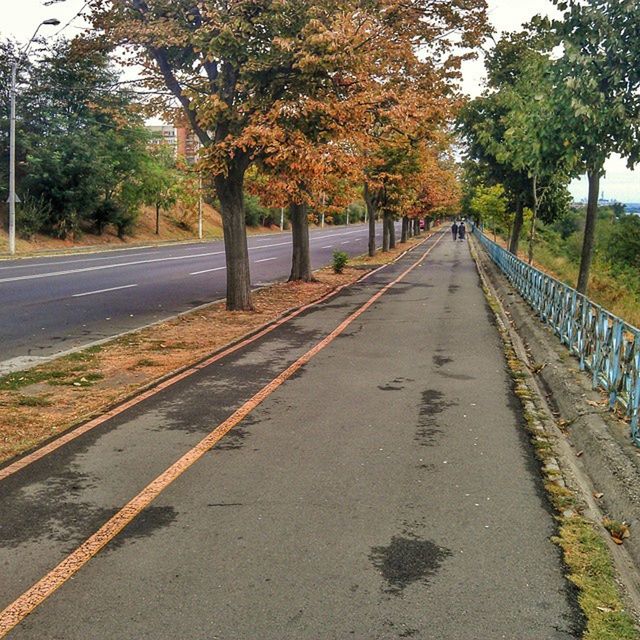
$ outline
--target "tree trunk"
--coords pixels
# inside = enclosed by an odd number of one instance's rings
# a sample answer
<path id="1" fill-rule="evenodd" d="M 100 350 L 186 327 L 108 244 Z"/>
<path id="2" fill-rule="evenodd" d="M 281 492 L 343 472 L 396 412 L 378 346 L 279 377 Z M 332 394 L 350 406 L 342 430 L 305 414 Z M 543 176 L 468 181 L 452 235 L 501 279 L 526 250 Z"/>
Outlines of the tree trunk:
<path id="1" fill-rule="evenodd" d="M 156 203 L 156 215 L 155 234 L 159 236 L 160 224 L 160 205 Z"/>
<path id="2" fill-rule="evenodd" d="M 388 215 L 383 213 L 383 217 L 382 221 L 383 225 L 383 242 L 382 251 L 387 253 L 390 249 L 390 231 L 388 221 Z"/>
<path id="3" fill-rule="evenodd" d="M 292 233 L 292 266 L 289 281 L 299 281 L 310 282 L 315 281 L 311 268 L 308 218 L 307 207 L 307 203 L 291 203 L 289 208 Z"/>
<path id="4" fill-rule="evenodd" d="M 227 272 L 227 287 L 226 308 L 231 311 L 247 311 L 252 310 L 250 271 L 247 243 L 243 191 L 244 176 L 249 162 L 237 155 L 226 174 L 216 175 L 214 181 L 217 195 L 220 202 L 225 245 L 225 253 Z"/>
<path id="5" fill-rule="evenodd" d="M 431 220 L 429 217 L 425 217 L 424 220 L 424 225 L 425 231 L 428 231 L 430 229 L 431 225 Z"/>
<path id="6" fill-rule="evenodd" d="M 419 236 L 421 232 L 420 227 L 420 221 L 418 218 L 414 218 L 416 219 L 413 219 L 413 235 L 417 237 L 418 236 Z"/>
<path id="7" fill-rule="evenodd" d="M 524 201 L 521 193 L 519 194 L 516 201 L 516 210 L 509 246 L 509 251 L 513 254 L 517 256 L 520 236 L 524 221 Z"/>
<path id="8" fill-rule="evenodd" d="M 393 216 L 389 214 L 388 218 L 389 234 L 389 249 L 396 249 L 396 241 L 395 226 Z"/>
<path id="9" fill-rule="evenodd" d="M 408 239 L 409 235 L 409 220 L 407 216 L 403 216 L 402 221 L 401 239 L 400 242 L 402 243 L 406 243 Z"/>
<path id="10" fill-rule="evenodd" d="M 375 256 L 376 250 L 376 209 L 374 201 L 367 182 L 364 183 L 364 195 L 368 216 L 368 255 L 371 257 Z"/>
<path id="11" fill-rule="evenodd" d="M 535 237 L 536 223 L 539 206 L 539 200 L 537 188 L 537 176 L 534 174 L 533 181 L 533 212 L 529 239 L 528 256 L 528 263 L 532 265 L 533 259 L 533 252 Z"/>
<path id="12" fill-rule="evenodd" d="M 590 270 L 593 256 L 595 233 L 596 228 L 598 203 L 600 182 L 600 169 L 588 172 L 589 191 L 584 236 L 581 259 L 577 288 L 578 292 L 587 295 Z"/>

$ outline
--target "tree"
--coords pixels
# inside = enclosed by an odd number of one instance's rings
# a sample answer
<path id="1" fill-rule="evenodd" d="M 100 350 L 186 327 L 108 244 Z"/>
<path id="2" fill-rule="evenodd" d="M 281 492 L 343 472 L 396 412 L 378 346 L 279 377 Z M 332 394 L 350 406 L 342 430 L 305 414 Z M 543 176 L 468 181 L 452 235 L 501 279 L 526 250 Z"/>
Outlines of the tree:
<path id="1" fill-rule="evenodd" d="M 561 82 L 558 89 L 564 97 L 563 125 L 567 146 L 588 176 L 589 190 L 584 237 L 577 288 L 582 294 L 587 292 L 591 264 L 593 257 L 600 183 L 606 159 L 615 151 L 628 159 L 630 166 L 634 165 L 640 157 L 640 122 L 637 117 L 640 107 L 640 5 L 632 0 L 553 0 L 558 8 L 564 12 L 563 19 L 555 22 L 554 26 L 564 45 L 564 54 L 559 63 Z"/>
<path id="2" fill-rule="evenodd" d="M 135 219 L 139 203 L 127 192 L 140 177 L 147 154 L 147 138 L 142 118 L 130 92 L 119 86 L 119 77 L 104 54 L 97 52 L 79 55 L 74 45 L 60 40 L 35 61 L 23 67 L 18 99 L 20 106 L 18 159 L 20 170 L 18 185 L 21 196 L 43 204 L 47 214 L 41 220 L 43 231 L 62 237 L 75 234 L 89 223 L 100 234 L 107 224 L 115 223 L 121 235 L 128 230 Z M 0 51 L 0 70 L 5 70 L 9 60 L 10 46 L 6 45 Z M 7 140 L 0 138 L 0 145 L 5 145 Z M 9 154 L 1 153 L 3 162 Z"/>
<path id="3" fill-rule="evenodd" d="M 487 56 L 488 91 L 465 107 L 458 121 L 458 129 L 467 143 L 466 181 L 472 186 L 503 184 L 511 208 L 515 215 L 508 249 L 516 255 L 523 225 L 525 207 L 533 208 L 536 217 L 543 206 L 547 219 L 562 212 L 555 207 L 562 207 L 566 201 L 559 197 L 562 193 L 567 194 L 568 174 L 571 158 L 563 143 L 564 137 L 558 132 L 553 67 L 549 55 L 556 42 L 547 22 L 539 21 L 535 24 L 525 25 L 524 31 L 505 34 Z M 529 245 L 532 251 L 533 239 L 531 235 Z"/>
<path id="4" fill-rule="evenodd" d="M 477 188 L 475 193 L 471 200 L 471 209 L 481 223 L 491 226 L 493 231 L 494 239 L 496 239 L 498 226 L 509 226 L 510 222 L 504 188 L 501 184 L 488 187 L 481 187 Z"/>
<path id="5" fill-rule="evenodd" d="M 504 119 L 505 130 L 503 143 L 496 153 L 498 160 L 511 166 L 516 170 L 525 171 L 531 182 L 532 219 L 529 238 L 528 259 L 532 263 L 536 224 L 541 204 L 547 200 L 547 195 L 559 185 L 567 189 L 575 159 L 564 142 L 561 120 L 556 117 L 559 109 L 556 99 L 554 67 L 547 57 L 539 55 L 529 58 L 520 77 L 510 90 L 504 91 L 502 97 L 508 106 Z"/>
<path id="6" fill-rule="evenodd" d="M 180 175 L 177 169 L 173 149 L 163 144 L 158 144 L 151 148 L 144 164 L 140 182 L 141 195 L 145 203 L 155 208 L 156 217 L 155 222 L 155 232 L 158 236 L 160 232 L 160 212 L 167 209 L 176 204 L 179 194 Z"/>
<path id="7" fill-rule="evenodd" d="M 251 309 L 250 278 L 243 205 L 244 179 L 249 166 L 255 161 L 270 155 L 271 125 L 302 97 L 320 97 L 331 90 L 337 93 L 350 91 L 364 74 L 361 62 L 378 42 L 366 32 L 367 10 L 354 0 L 332 0 L 320 3 L 307 0 L 254 1 L 244 2 L 177 0 L 169 3 L 164 0 L 89 0 L 91 20 L 98 33 L 93 42 L 99 45 L 101 36 L 106 36 L 111 46 L 121 46 L 145 58 L 146 83 L 149 89 L 171 94 L 171 98 L 157 101 L 168 110 L 172 110 L 176 100 L 203 146 L 201 157 L 202 167 L 211 173 L 221 207 L 227 263 L 227 307 L 232 310 Z"/>

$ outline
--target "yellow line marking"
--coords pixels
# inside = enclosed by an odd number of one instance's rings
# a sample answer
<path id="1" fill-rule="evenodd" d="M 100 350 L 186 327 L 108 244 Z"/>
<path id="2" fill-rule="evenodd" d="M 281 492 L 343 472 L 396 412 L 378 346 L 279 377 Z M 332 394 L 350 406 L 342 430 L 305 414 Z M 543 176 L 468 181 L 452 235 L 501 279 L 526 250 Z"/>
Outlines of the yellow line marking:
<path id="1" fill-rule="evenodd" d="M 386 285 L 341 323 L 329 334 L 265 386 L 195 446 L 150 483 L 97 531 L 46 575 L 0 613 L 0 638 L 2 638 L 59 588 L 115 537 L 163 491 L 202 457 L 226 434 L 316 355 L 330 344 L 351 324 L 364 313 L 391 288 L 424 262 L 429 253 L 439 244 L 442 234 L 422 256 L 394 280 Z"/>
<path id="2" fill-rule="evenodd" d="M 103 424 L 112 418 L 204 368 L 256 341 L 279 327 L 295 317 L 337 295 L 345 288 L 356 283 L 349 283 L 339 287 L 318 299 L 301 307 L 277 320 L 255 334 L 241 341 L 189 368 L 164 380 L 150 389 L 141 393 L 95 418 L 72 430 L 10 464 L 0 470 L 0 481 L 1 481 L 41 459 L 84 434 Z M 367 273 L 355 282 L 361 282 L 393 263 L 387 263 Z M 423 242 L 400 254 L 396 260 L 401 258 L 409 251 L 418 247 L 433 236 L 428 236 Z"/>

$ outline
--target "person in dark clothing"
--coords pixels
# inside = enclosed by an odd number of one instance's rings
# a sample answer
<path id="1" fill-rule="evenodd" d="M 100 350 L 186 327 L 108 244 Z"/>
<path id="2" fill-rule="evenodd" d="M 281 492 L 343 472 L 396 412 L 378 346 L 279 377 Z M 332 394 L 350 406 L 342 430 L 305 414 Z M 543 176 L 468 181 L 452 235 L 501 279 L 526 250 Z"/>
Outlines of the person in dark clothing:
<path id="1" fill-rule="evenodd" d="M 464 240 L 465 238 L 466 229 L 464 224 L 462 221 L 458 227 L 458 237 L 460 240 Z"/>
<path id="2" fill-rule="evenodd" d="M 455 220 L 451 228 L 452 235 L 454 242 L 457 238 L 458 232 L 458 226 Z"/>

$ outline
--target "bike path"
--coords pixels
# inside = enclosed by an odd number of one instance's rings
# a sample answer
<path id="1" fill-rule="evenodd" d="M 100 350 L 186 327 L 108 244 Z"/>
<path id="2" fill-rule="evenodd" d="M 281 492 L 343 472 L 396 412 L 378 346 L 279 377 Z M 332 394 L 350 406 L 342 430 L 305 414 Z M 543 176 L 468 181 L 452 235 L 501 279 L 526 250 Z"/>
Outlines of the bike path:
<path id="1" fill-rule="evenodd" d="M 447 236 L 429 257 L 252 412 L 248 418 L 171 485 L 131 525 L 9 634 L 10 638 L 333 638 L 554 639 L 578 637 L 580 623 L 557 550 L 549 540 L 555 529 L 521 425 L 523 420 L 513 395 L 500 341 L 465 243 L 452 243 Z M 286 325 L 247 348 L 167 390 L 0 485 L 3 525 L 0 529 L 1 606 L 5 606 L 237 406 L 325 335 L 384 283 L 389 282 L 418 257 L 414 251 L 397 264 Z"/>

